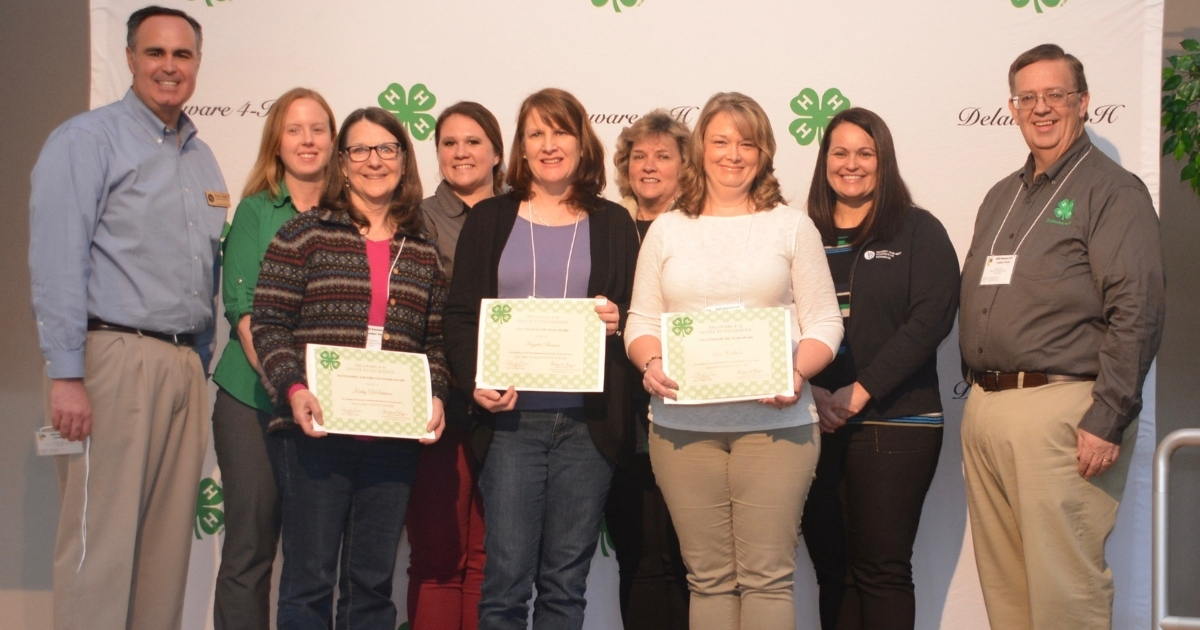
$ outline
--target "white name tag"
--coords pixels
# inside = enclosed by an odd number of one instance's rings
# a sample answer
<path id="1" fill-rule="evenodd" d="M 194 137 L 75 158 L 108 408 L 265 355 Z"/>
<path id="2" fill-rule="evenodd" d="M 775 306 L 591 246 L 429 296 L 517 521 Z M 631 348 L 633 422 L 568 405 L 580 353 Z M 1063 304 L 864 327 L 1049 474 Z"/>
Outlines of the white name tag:
<path id="1" fill-rule="evenodd" d="M 367 331 L 366 346 L 364 347 L 368 350 L 378 351 L 382 350 L 382 344 L 384 332 L 384 328 L 381 326 L 370 326 L 369 324 Z"/>
<path id="2" fill-rule="evenodd" d="M 739 310 L 744 310 L 745 308 L 744 304 L 736 303 L 732 304 L 713 306 L 708 306 L 703 310 L 710 311 L 716 311 Z"/>
<path id="3" fill-rule="evenodd" d="M 84 450 L 84 441 L 71 442 L 62 437 L 59 432 L 51 427 L 44 427 L 35 432 L 36 453 L 40 456 L 82 454 Z"/>
<path id="4" fill-rule="evenodd" d="M 1011 278 L 1017 259 L 1017 255 L 992 255 L 987 257 L 980 282 L 980 286 L 995 285 L 1006 285 L 1010 284 Z"/>

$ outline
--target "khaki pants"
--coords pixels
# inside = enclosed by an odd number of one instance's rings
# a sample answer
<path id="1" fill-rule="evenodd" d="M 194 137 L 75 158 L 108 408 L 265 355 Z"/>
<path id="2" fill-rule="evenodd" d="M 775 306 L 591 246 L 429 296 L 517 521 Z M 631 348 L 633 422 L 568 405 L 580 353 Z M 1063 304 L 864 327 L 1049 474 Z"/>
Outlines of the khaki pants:
<path id="1" fill-rule="evenodd" d="M 819 455 L 818 427 L 814 424 L 769 431 L 718 433 L 677 430 L 652 424 L 649 439 L 653 470 L 677 530 L 692 596 L 690 602 L 690 623 L 692 630 L 715 629 L 737 630 L 795 628 L 793 581 L 800 518 Z"/>
<path id="2" fill-rule="evenodd" d="M 87 333 L 84 383 L 93 412 L 92 434 L 84 454 L 58 457 L 62 504 L 54 560 L 54 625 L 57 630 L 99 629 L 166 630 L 180 627 L 200 474 L 207 440 L 207 390 L 199 357 L 192 349 L 133 334 L 99 331 Z"/>
<path id="3" fill-rule="evenodd" d="M 1114 526 L 1137 434 L 1136 420 L 1125 432 L 1118 461 L 1105 473 L 1086 481 L 1077 472 L 1077 425 L 1093 402 L 1091 382 L 1064 382 L 1027 389 L 986 392 L 976 385 L 972 388 L 964 411 L 962 442 L 968 504 L 977 565 L 991 628 L 996 630 L 1051 629 L 1110 629 L 1113 594 L 1113 578 L 1104 556 L 1104 544 Z"/>

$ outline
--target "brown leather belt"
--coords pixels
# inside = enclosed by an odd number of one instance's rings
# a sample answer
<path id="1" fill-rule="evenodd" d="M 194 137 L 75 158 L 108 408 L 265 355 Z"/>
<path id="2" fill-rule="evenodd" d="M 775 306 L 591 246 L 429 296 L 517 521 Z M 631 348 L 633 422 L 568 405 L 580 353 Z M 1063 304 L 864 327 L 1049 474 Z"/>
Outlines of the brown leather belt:
<path id="1" fill-rule="evenodd" d="M 1080 382 L 1095 381 L 1097 376 L 1089 375 L 1073 375 L 1049 374 L 1042 372 L 1013 372 L 1007 373 L 990 371 L 981 373 L 971 370 L 968 375 L 972 383 L 978 385 L 983 389 L 990 392 L 1014 389 L 1037 387 L 1050 383 L 1063 382 Z"/>
<path id="2" fill-rule="evenodd" d="M 109 323 L 102 320 L 93 318 L 87 321 L 87 331 L 107 331 L 125 333 L 148 337 L 164 341 L 179 346 L 194 347 L 197 342 L 197 336 L 191 333 L 175 334 L 170 334 L 138 329 L 122 325 Z"/>

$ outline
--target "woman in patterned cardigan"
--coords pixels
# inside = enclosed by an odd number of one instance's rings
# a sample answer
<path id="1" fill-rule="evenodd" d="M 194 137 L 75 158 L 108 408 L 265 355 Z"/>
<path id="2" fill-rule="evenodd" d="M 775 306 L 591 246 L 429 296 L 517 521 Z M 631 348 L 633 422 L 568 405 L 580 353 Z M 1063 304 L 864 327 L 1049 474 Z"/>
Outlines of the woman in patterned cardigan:
<path id="1" fill-rule="evenodd" d="M 442 339 L 442 310 L 447 291 L 435 244 L 424 229 L 419 209 L 422 192 L 410 138 L 394 116 L 379 108 L 354 111 L 345 121 L 338 144 L 339 164 L 332 169 L 320 209 L 302 214 L 284 224 L 269 247 L 261 271 L 251 320 L 255 349 L 279 397 L 283 442 L 279 466 L 284 560 L 280 584 L 278 628 L 330 628 L 333 587 L 338 583 L 337 627 L 395 628 L 397 613 L 391 599 L 394 564 L 420 448 L 416 440 L 328 435 L 321 429 L 322 411 L 316 398 L 305 386 L 304 350 L 307 343 L 363 348 L 368 342 L 368 327 L 380 327 L 381 349 L 427 354 L 434 397 L 427 430 L 440 437 L 449 379 Z"/>

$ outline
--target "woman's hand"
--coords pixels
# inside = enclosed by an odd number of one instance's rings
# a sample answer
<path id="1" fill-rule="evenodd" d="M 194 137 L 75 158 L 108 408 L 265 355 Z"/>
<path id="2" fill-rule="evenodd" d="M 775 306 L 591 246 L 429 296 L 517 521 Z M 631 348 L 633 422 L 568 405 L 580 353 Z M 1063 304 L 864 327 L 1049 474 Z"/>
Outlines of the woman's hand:
<path id="1" fill-rule="evenodd" d="M 299 389 L 291 396 L 289 401 L 292 409 L 293 417 L 307 436 L 320 438 L 328 434 L 319 427 L 323 424 L 323 412 L 315 395 L 309 389 Z"/>
<path id="2" fill-rule="evenodd" d="M 445 426 L 444 405 L 441 399 L 435 396 L 433 399 L 433 413 L 431 418 L 426 427 L 426 431 L 434 433 L 434 438 L 420 438 L 418 441 L 422 444 L 431 444 L 437 442 L 440 438 L 443 432 Z"/>
<path id="3" fill-rule="evenodd" d="M 598 315 L 605 325 L 607 335 L 611 336 L 616 332 L 619 320 L 619 311 L 617 305 L 608 300 L 603 296 L 597 296 L 595 310 Z"/>
<path id="4" fill-rule="evenodd" d="M 644 372 L 643 379 L 643 385 L 647 392 L 655 396 L 663 398 L 677 399 L 678 384 L 674 381 L 665 375 L 662 369 L 662 359 L 659 357 L 654 357 L 649 363 L 648 369 Z"/>
<path id="5" fill-rule="evenodd" d="M 517 394 L 514 387 L 510 386 L 505 392 L 489 389 L 484 389 L 476 388 L 473 393 L 473 398 L 475 402 L 490 413 L 497 413 L 510 411 L 514 410 L 517 399 Z"/>
<path id="6" fill-rule="evenodd" d="M 794 396 L 786 396 L 778 395 L 772 398 L 759 399 L 759 402 L 776 408 L 780 410 L 796 404 L 800 397 L 803 380 L 800 376 L 799 372 L 794 372 Z"/>
<path id="7" fill-rule="evenodd" d="M 834 410 L 833 403 L 833 395 L 829 390 L 815 386 L 811 387 L 815 404 L 817 411 L 820 431 L 823 433 L 832 433 L 845 424 L 845 419 Z"/>
<path id="8" fill-rule="evenodd" d="M 841 388 L 832 393 L 831 405 L 835 413 L 844 420 L 853 417 L 859 413 L 871 399 L 870 395 L 857 381 L 852 384 Z"/>

